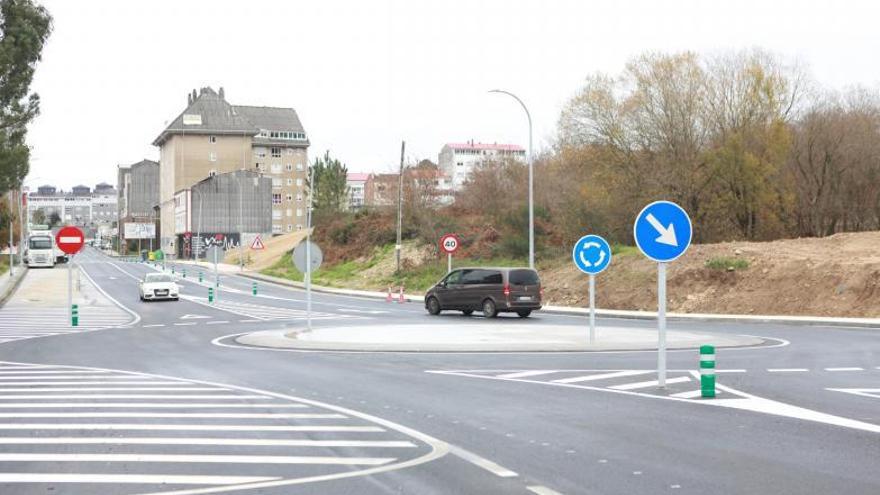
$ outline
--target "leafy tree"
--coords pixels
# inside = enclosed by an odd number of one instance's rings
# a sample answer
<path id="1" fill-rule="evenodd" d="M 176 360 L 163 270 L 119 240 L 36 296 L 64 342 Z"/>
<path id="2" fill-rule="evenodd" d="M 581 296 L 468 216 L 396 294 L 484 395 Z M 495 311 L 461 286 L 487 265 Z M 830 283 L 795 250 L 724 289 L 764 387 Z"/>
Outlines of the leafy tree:
<path id="1" fill-rule="evenodd" d="M 46 225 L 47 219 L 44 210 L 36 210 L 31 217 L 31 223 L 35 225 Z"/>
<path id="2" fill-rule="evenodd" d="M 348 203 L 347 166 L 337 159 L 331 158 L 328 150 L 322 158 L 316 158 L 313 164 L 314 187 L 309 183 L 310 189 L 314 195 L 314 207 L 317 213 L 337 213 L 343 211 Z"/>
<path id="3" fill-rule="evenodd" d="M 29 91 L 37 63 L 40 59 L 43 48 L 52 28 L 52 19 L 47 10 L 29 0 L 0 0 L 0 193 L 19 185 L 28 172 L 29 150 L 25 142 L 26 126 L 39 112 L 39 96 Z"/>

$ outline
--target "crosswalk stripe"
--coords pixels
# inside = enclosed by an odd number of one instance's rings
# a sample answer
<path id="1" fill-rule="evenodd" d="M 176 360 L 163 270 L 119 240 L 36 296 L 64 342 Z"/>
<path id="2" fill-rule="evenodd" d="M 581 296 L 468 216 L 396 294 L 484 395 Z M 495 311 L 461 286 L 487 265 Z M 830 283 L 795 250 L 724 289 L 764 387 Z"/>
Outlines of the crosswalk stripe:
<path id="1" fill-rule="evenodd" d="M 143 411 L 135 413 L 119 412 L 90 412 L 68 413 L 26 413 L 22 412 L 10 413 L 0 413 L 0 418 L 149 418 L 210 419 L 343 419 L 347 416 L 336 413 L 215 413 L 160 413 Z"/>
<path id="2" fill-rule="evenodd" d="M 145 462 L 168 463 L 211 463 L 286 464 L 319 464 L 342 465 L 382 465 L 395 461 L 395 458 L 308 456 L 236 455 L 184 455 L 162 454 L 95 454 L 15 453 L 0 453 L 0 462 Z"/>
<path id="3" fill-rule="evenodd" d="M 76 392 L 85 391 L 89 392 L 96 391 L 223 391 L 213 387 L 128 387 L 128 382 L 118 384 L 124 386 L 114 387 L 55 387 L 33 388 L 0 388 L 0 399 L 5 393 L 16 392 Z"/>
<path id="4" fill-rule="evenodd" d="M 0 394 L 4 387 L 21 386 L 31 386 L 38 387 L 54 385 L 166 385 L 175 386 L 179 388 L 188 384 L 184 382 L 166 381 L 121 381 L 100 380 L 96 381 L 31 381 L 19 383 L 20 382 L 0 382 Z M 37 390 L 47 390 L 44 388 L 37 388 Z"/>
<path id="5" fill-rule="evenodd" d="M 48 400 L 63 399 L 79 399 L 83 400 L 100 399 L 196 399 L 229 400 L 240 400 L 244 399 L 255 400 L 265 400 L 270 399 L 270 397 L 259 395 L 182 395 L 160 394 L 83 394 L 71 395 L 0 395 L 0 400 L 25 400 L 44 399 Z"/>
<path id="6" fill-rule="evenodd" d="M 237 476 L 185 475 L 157 474 L 148 475 L 116 474 L 80 474 L 58 473 L 0 473 L 0 483 L 102 483 L 125 484 L 150 484 L 213 485 L 232 485 L 246 483 L 273 481 L 281 479 L 277 477 Z"/>
<path id="7" fill-rule="evenodd" d="M 206 409 L 221 408 L 307 408 L 310 406 L 295 403 L 291 404 L 273 404 L 269 403 L 257 404 L 233 404 L 211 403 L 97 403 L 91 402 L 89 403 L 0 403 L 0 408 L 92 408 L 96 409 L 107 408 L 202 408 Z"/>
<path id="8" fill-rule="evenodd" d="M 653 371 L 640 371 L 631 370 L 627 371 L 623 371 L 582 376 L 568 378 L 556 380 L 553 380 L 554 383 L 561 383 L 565 384 L 599 380 L 625 377 L 651 373 Z"/>
<path id="9" fill-rule="evenodd" d="M 653 386 L 658 386 L 659 382 L 656 380 L 651 381 L 645 381 L 612 386 L 608 387 L 609 388 L 617 390 L 633 390 L 641 388 L 647 388 Z M 682 377 L 673 378 L 665 380 L 667 384 L 681 383 L 690 381 L 690 377 L 684 376 Z"/>
<path id="10" fill-rule="evenodd" d="M 271 425 L 220 425 L 186 424 L 106 423 L 7 423 L 0 425 L 0 430 L 18 430 L 22 429 L 43 430 L 144 430 L 171 431 L 242 431 L 251 432 L 256 431 L 295 432 L 384 432 L 383 428 L 372 426 L 307 425 L 293 425 L 289 426 Z"/>
<path id="11" fill-rule="evenodd" d="M 10 437 L 0 436 L 0 445 L 8 445 L 31 444 L 35 445 L 60 444 L 72 444 L 101 445 L 105 444 L 146 445 L 185 445 L 216 446 L 241 446 L 270 447 L 280 446 L 299 447 L 319 447 L 324 448 L 333 447 L 368 448 L 416 448 L 416 444 L 409 441 L 359 440 L 322 440 L 300 439 L 256 439 L 234 438 L 150 437 Z"/>

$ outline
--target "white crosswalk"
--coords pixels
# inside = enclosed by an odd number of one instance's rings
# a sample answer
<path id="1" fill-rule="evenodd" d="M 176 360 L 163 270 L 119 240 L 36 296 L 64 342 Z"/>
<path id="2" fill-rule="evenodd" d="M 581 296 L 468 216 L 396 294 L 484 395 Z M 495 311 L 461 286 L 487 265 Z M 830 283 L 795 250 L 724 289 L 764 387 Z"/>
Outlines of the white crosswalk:
<path id="1" fill-rule="evenodd" d="M 216 309 L 225 311 L 245 317 L 261 320 L 306 319 L 307 315 L 306 311 L 304 310 L 239 302 L 221 299 L 209 303 L 206 298 L 182 295 L 181 298 L 194 302 L 210 306 Z M 318 312 L 312 311 L 312 320 L 349 319 L 361 319 L 365 317 L 349 314 Z"/>
<path id="2" fill-rule="evenodd" d="M 120 310 L 116 311 L 112 308 L 101 307 L 97 308 L 83 307 L 79 309 L 79 325 L 71 328 L 69 312 L 64 308 L 39 308 L 41 307 L 8 304 L 0 309 L 0 343 L 29 338 L 68 333 L 76 333 L 84 331 L 116 327 L 129 323 L 131 319 L 130 315 Z"/>
<path id="3" fill-rule="evenodd" d="M 328 479 L 357 475 L 359 471 L 392 469 L 428 456 L 434 447 L 409 431 L 388 422 L 377 422 L 354 411 L 260 391 L 134 373 L 0 362 L 0 374 L 5 379 L 0 389 L 0 493 L 45 492 L 48 488 L 64 494 L 125 493 L 193 493 L 197 490 L 278 486 L 308 481 L 313 478 Z M 161 384 L 161 392 L 141 394 L 143 384 Z"/>

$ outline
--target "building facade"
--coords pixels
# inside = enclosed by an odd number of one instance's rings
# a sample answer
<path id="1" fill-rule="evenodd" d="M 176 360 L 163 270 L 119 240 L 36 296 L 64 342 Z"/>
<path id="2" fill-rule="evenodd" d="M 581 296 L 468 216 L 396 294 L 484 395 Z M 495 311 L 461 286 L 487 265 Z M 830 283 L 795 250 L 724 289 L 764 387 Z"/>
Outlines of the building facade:
<path id="1" fill-rule="evenodd" d="M 498 162 L 509 160 L 514 160 L 526 163 L 526 151 L 520 145 L 510 144 L 498 144 L 476 143 L 472 140 L 465 143 L 448 143 L 443 146 L 439 154 L 438 167 L 452 180 L 452 186 L 455 191 L 460 190 L 474 169 L 487 162 L 493 161 Z"/>
<path id="2" fill-rule="evenodd" d="M 360 209 L 365 205 L 365 192 L 367 180 L 369 179 L 370 174 L 364 173 L 347 173 L 348 203 L 348 209 L 354 211 Z"/>
<path id="3" fill-rule="evenodd" d="M 307 191 L 306 182 L 309 141 L 296 112 L 291 108 L 265 107 L 231 105 L 226 101 L 223 88 L 217 91 L 207 87 L 188 95 L 187 108 L 152 142 L 160 149 L 159 196 L 161 236 L 163 249 L 176 250 L 174 245 L 178 235 L 188 233 L 179 231 L 175 216 L 175 198 L 183 191 L 211 176 L 241 170 L 253 171 L 270 179 L 272 187 L 268 197 L 271 204 L 271 232 L 277 234 L 302 229 L 305 224 L 305 216 L 295 214 L 305 208 Z"/>
<path id="4" fill-rule="evenodd" d="M 40 214 L 47 224 L 55 214 L 59 218 L 60 223 L 85 227 L 91 227 L 112 226 L 117 220 L 117 194 L 112 185 L 101 183 L 93 191 L 87 186 L 76 186 L 68 193 L 49 185 L 39 186 L 37 191 L 28 193 L 27 210 L 29 223 L 34 223 L 34 219 Z"/>

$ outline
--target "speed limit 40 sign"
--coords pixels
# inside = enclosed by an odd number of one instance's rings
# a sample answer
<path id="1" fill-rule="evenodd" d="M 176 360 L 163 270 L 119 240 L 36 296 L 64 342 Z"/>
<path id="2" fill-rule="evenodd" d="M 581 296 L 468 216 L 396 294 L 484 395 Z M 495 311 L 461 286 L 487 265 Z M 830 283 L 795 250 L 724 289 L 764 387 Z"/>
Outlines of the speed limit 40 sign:
<path id="1" fill-rule="evenodd" d="M 454 234 L 447 234 L 442 236 L 440 240 L 440 248 L 444 253 L 448 254 L 452 254 L 457 250 L 460 245 L 460 241 L 458 237 Z"/>

